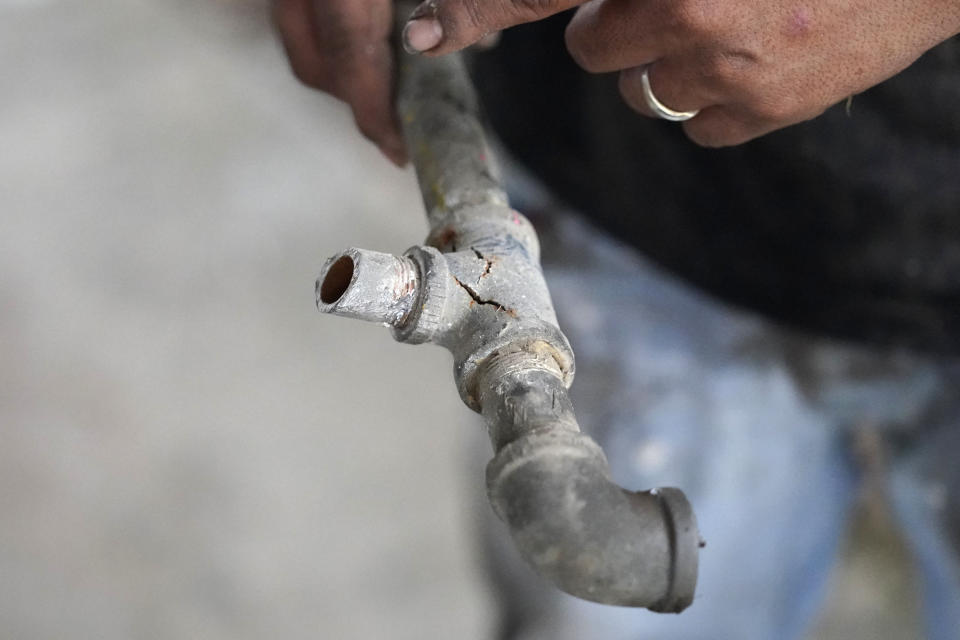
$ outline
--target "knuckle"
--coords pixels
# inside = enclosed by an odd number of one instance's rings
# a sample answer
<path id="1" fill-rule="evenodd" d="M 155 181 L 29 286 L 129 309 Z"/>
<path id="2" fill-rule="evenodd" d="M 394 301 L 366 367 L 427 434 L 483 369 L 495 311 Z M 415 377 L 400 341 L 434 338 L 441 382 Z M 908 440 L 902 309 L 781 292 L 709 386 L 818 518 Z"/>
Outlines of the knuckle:
<path id="1" fill-rule="evenodd" d="M 745 51 L 734 51 L 730 52 L 720 52 L 709 55 L 704 64 L 703 75 L 714 83 L 723 86 L 741 86 L 750 76 L 751 68 L 755 66 L 757 56 Z"/>
<path id="2" fill-rule="evenodd" d="M 725 22 L 720 3 L 709 0 L 675 0 L 673 7 L 673 25 L 684 34 L 704 35 L 717 33 L 724 26 Z"/>
<path id="3" fill-rule="evenodd" d="M 472 39 L 475 34 L 484 35 L 519 23 L 531 21 L 557 12 L 564 7 L 562 0 L 461 0 L 447 3 L 450 7 L 441 6 L 437 17 L 454 31 Z"/>
<path id="4" fill-rule="evenodd" d="M 512 23 L 529 21 L 544 17 L 560 10 L 561 6 L 560 0 L 502 0 L 494 4 L 499 6 L 504 18 Z M 491 3 L 481 0 L 472 0 L 470 1 L 487 6 Z"/>
<path id="5" fill-rule="evenodd" d="M 560 0 L 513 0 L 507 4 L 514 8 L 519 15 L 539 17 L 558 10 L 561 5 Z"/>
<path id="6" fill-rule="evenodd" d="M 593 39 L 584 37 L 582 29 L 578 28 L 575 24 L 571 24 L 565 31 L 565 44 L 569 53 L 578 66 L 591 73 L 596 73 L 600 71 L 599 61 L 600 57 L 596 42 Z"/>
<path id="7" fill-rule="evenodd" d="M 290 59 L 290 66 L 293 76 L 302 84 L 308 87 L 330 93 L 332 88 L 327 80 L 328 75 L 322 66 L 310 65 L 294 59 Z"/>
<path id="8" fill-rule="evenodd" d="M 492 22 L 488 16 L 489 8 L 488 4 L 478 0 L 466 0 L 462 4 L 464 14 L 466 21 L 466 26 L 472 30 L 477 31 L 485 32 L 491 28 L 488 23 Z"/>

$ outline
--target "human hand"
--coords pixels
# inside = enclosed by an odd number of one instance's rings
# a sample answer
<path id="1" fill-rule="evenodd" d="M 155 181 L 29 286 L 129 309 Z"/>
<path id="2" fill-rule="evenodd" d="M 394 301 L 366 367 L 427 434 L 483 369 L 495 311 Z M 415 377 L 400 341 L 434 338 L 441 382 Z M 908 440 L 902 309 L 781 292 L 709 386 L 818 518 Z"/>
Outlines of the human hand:
<path id="1" fill-rule="evenodd" d="M 707 147 L 738 144 L 777 129 L 815 117 L 834 104 L 889 78 L 911 64 L 920 54 L 960 31 L 960 0 L 630 0 L 496 0 L 428 0 L 416 10 L 404 36 L 409 48 L 437 56 L 467 46 L 487 33 L 545 17 L 575 6 L 581 5 L 567 30 L 567 46 L 577 63 L 592 73 L 620 71 L 620 90 L 628 105 L 644 115 L 652 115 L 642 95 L 641 76 L 645 66 L 657 98 L 675 111 L 701 111 L 682 125 L 690 139 Z"/>
<path id="2" fill-rule="evenodd" d="M 359 130 L 379 147 L 384 154 L 397 165 L 403 165 L 407 159 L 405 146 L 393 109 L 393 56 L 390 44 L 390 37 L 393 25 L 393 2 L 389 0 L 272 0 L 274 18 L 294 73 L 304 84 L 328 93 L 346 102 L 351 108 Z"/>

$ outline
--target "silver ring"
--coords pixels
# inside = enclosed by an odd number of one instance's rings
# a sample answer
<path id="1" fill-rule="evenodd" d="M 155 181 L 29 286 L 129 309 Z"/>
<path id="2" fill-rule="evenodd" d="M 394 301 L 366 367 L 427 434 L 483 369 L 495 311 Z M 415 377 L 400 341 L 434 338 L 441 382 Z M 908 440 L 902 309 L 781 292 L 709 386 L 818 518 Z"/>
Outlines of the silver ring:
<path id="1" fill-rule="evenodd" d="M 642 73 L 641 79 L 643 95 L 647 105 L 659 118 L 673 122 L 680 122 L 688 120 L 694 117 L 699 113 L 699 109 L 691 111 L 676 111 L 666 106 L 657 99 L 653 93 L 649 77 L 649 67 L 645 67 Z"/>

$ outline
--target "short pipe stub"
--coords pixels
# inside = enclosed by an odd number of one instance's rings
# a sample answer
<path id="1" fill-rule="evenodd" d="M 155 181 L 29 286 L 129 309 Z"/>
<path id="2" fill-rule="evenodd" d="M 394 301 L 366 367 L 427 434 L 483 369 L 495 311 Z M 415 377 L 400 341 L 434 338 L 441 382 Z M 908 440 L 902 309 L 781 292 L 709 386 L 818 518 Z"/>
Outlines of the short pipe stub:
<path id="1" fill-rule="evenodd" d="M 405 322 L 418 296 L 420 280 L 416 264 L 409 258 L 363 249 L 351 248 L 334 256 L 327 261 L 316 282 L 315 290 L 317 307 L 321 312 L 385 324 L 389 326 L 399 326 Z"/>

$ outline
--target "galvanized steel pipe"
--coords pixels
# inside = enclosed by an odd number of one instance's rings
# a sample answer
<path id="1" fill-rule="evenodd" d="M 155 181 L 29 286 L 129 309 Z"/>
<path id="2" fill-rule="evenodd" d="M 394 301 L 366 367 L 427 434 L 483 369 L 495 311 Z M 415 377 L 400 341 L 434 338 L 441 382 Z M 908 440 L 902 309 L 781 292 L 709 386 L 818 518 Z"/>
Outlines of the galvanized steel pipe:
<path id="1" fill-rule="evenodd" d="M 624 490 L 610 480 L 608 464 L 599 446 L 579 429 L 567 391 L 574 377 L 574 355 L 558 324 L 539 262 L 539 246 L 534 228 L 524 216 L 510 208 L 479 121 L 476 96 L 460 55 L 431 58 L 399 54 L 399 114 L 427 210 L 430 232 L 426 243 L 397 256 L 351 248 L 328 259 L 317 281 L 317 304 L 320 311 L 387 324 L 400 342 L 441 344 L 454 355 L 454 381 L 465 404 L 483 414 L 496 455 L 486 469 L 489 500 L 528 563 L 567 593 L 597 602 L 679 613 L 693 601 L 700 538 L 693 512 L 681 490 L 671 488 L 639 492 Z"/>

